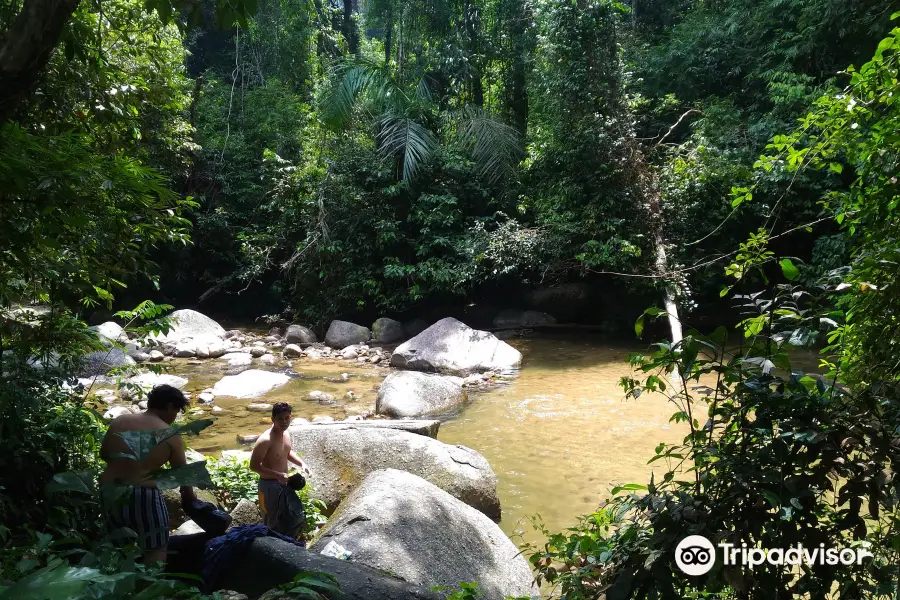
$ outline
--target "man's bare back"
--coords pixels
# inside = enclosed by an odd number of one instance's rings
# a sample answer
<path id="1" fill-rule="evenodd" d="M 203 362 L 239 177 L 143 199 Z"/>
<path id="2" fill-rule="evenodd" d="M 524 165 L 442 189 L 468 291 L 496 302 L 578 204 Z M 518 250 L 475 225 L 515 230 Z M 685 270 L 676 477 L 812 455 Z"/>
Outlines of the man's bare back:
<path id="1" fill-rule="evenodd" d="M 147 412 L 138 414 L 124 415 L 112 420 L 101 447 L 101 458 L 107 462 L 107 467 L 99 480 L 101 484 L 114 483 L 140 484 L 147 487 L 155 487 L 154 481 L 140 481 L 148 474 L 159 469 L 168 462 L 184 464 L 184 444 L 180 436 L 173 436 L 152 449 L 147 456 L 138 461 L 122 457 L 115 457 L 119 454 L 133 455 L 124 440 L 117 434 L 132 431 L 154 431 L 165 430 L 171 426 L 157 415 Z"/>

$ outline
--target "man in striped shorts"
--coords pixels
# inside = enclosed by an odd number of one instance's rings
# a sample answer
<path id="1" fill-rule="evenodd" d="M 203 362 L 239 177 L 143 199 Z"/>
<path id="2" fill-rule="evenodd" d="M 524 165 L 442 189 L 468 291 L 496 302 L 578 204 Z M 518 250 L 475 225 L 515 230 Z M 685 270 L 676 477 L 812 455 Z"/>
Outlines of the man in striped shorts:
<path id="1" fill-rule="evenodd" d="M 143 551 L 146 564 L 165 560 L 169 534 L 168 511 L 161 493 L 154 481 L 147 479 L 148 474 L 156 471 L 168 463 L 173 467 L 186 465 L 185 446 L 180 435 L 170 437 L 155 446 L 140 461 L 127 457 L 134 455 L 120 434 L 136 431 L 155 431 L 168 429 L 189 403 L 181 391 L 169 385 L 159 385 L 149 393 L 147 410 L 141 413 L 120 416 L 112 421 L 101 445 L 101 458 L 107 462 L 107 468 L 100 477 L 100 485 L 121 491 L 125 485 L 124 499 L 117 494 L 116 501 L 107 507 L 107 524 L 111 532 L 121 532 L 123 528 L 138 534 L 136 544 Z M 182 505 L 195 500 L 196 496 L 192 487 L 181 487 Z"/>

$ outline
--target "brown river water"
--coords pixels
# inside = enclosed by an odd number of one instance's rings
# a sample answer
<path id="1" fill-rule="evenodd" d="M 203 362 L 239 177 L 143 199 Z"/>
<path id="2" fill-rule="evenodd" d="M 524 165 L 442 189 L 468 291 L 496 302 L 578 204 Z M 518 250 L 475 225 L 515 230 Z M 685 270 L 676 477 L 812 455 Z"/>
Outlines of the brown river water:
<path id="1" fill-rule="evenodd" d="M 645 345 L 615 345 L 591 337 L 560 339 L 525 339 L 509 341 L 523 353 L 523 367 L 515 377 L 486 391 L 470 394 L 470 401 L 457 413 L 444 418 L 438 437 L 443 442 L 468 446 L 485 455 L 497 474 L 503 516 L 500 526 L 516 543 L 541 540 L 530 521 L 537 514 L 551 531 L 559 531 L 576 523 L 578 516 L 594 511 L 616 483 L 647 483 L 651 472 L 648 461 L 659 442 L 679 442 L 687 430 L 668 422 L 675 409 L 660 395 L 627 400 L 618 384 L 620 377 L 629 374 L 628 353 L 645 350 Z M 313 360 L 305 358 L 267 368 L 285 371 L 294 376 L 290 383 L 257 399 L 217 398 L 215 403 L 223 409 L 214 425 L 188 444 L 204 454 L 238 447 L 237 434 L 259 433 L 270 423 L 266 414 L 249 412 L 244 408 L 248 403 L 287 401 L 293 405 L 295 417 L 331 416 L 337 419 L 374 411 L 376 389 L 389 369 L 337 360 Z M 179 360 L 168 371 L 189 378 L 187 390 L 195 394 L 211 386 L 226 373 L 226 363 L 215 359 L 192 365 Z M 338 405 L 326 406 L 304 399 L 313 389 L 328 392 L 338 398 Z M 350 374 L 347 382 L 331 382 L 326 379 L 340 378 L 341 373 Z M 356 396 L 352 401 L 344 398 L 350 390 Z"/>

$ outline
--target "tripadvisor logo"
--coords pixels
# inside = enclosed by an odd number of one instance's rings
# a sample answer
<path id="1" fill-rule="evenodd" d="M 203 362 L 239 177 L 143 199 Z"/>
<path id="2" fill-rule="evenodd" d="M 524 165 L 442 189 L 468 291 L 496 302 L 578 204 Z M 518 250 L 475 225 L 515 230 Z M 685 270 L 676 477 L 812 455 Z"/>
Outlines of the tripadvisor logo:
<path id="1" fill-rule="evenodd" d="M 840 564 L 846 565 L 861 564 L 863 559 L 874 557 L 866 548 L 827 548 L 822 544 L 811 549 L 800 544 L 789 549 L 777 548 L 767 549 L 752 547 L 743 544 L 739 547 L 732 543 L 722 542 L 717 545 L 721 550 L 721 558 L 724 566 L 739 565 L 752 568 L 767 563 L 777 566 L 789 565 L 794 566 L 805 564 L 809 566 L 824 565 L 834 566 Z M 703 575 L 712 569 L 716 561 L 716 547 L 705 536 L 694 535 L 683 538 L 676 548 L 675 557 L 676 563 L 680 570 L 688 575 L 695 576 Z"/>

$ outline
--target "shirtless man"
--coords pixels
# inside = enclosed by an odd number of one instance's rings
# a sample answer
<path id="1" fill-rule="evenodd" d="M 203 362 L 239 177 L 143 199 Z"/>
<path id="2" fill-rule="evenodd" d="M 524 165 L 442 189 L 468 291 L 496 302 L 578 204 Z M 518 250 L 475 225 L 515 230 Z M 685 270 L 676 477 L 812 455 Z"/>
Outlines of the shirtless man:
<path id="1" fill-rule="evenodd" d="M 287 431 L 292 418 L 292 410 L 289 404 L 281 402 L 275 405 L 272 410 L 272 426 L 257 439 L 250 460 L 250 468 L 260 475 L 259 488 L 259 505 L 262 510 L 265 524 L 270 527 L 277 521 L 281 495 L 287 491 L 291 491 L 287 484 L 288 461 L 306 471 L 305 465 L 293 450 L 290 436 Z"/>
<path id="2" fill-rule="evenodd" d="M 180 390 L 168 385 L 159 385 L 148 394 L 147 409 L 144 413 L 120 416 L 112 421 L 101 445 L 101 458 L 107 462 L 107 467 L 98 480 L 101 485 L 134 485 L 123 501 L 108 507 L 107 524 L 111 532 L 124 527 L 135 531 L 138 535 L 137 545 L 144 551 L 145 562 L 152 564 L 159 561 L 165 561 L 169 535 L 168 511 L 161 493 L 153 480 L 145 480 L 148 474 L 157 470 L 167 463 L 174 467 L 184 466 L 186 462 L 184 443 L 180 435 L 170 437 L 155 447 L 140 461 L 116 456 L 120 454 L 134 455 L 119 434 L 131 431 L 155 431 L 168 429 L 189 403 Z M 182 487 L 180 491 L 183 505 L 196 499 L 193 487 Z"/>

